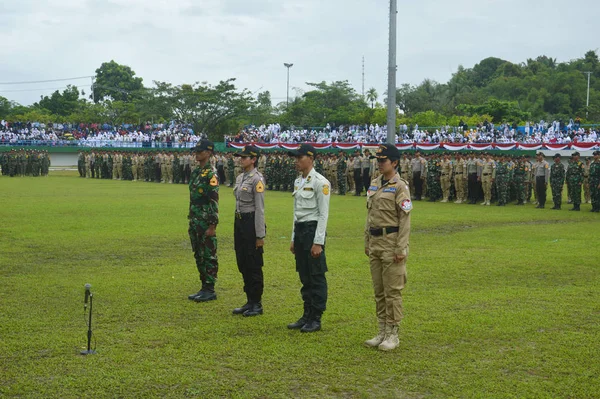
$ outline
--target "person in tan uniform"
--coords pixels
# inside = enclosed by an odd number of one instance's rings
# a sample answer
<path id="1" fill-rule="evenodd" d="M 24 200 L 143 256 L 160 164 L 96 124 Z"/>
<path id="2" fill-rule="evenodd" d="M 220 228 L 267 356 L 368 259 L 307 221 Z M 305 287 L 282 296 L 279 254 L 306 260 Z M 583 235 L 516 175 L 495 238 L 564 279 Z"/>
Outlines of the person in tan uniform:
<path id="1" fill-rule="evenodd" d="M 455 189 L 456 193 L 456 199 L 455 203 L 460 204 L 465 201 L 465 192 L 467 172 L 467 164 L 463 157 L 461 153 L 456 153 L 456 160 L 454 164 L 454 168 L 453 172 Z"/>
<path id="2" fill-rule="evenodd" d="M 440 181 L 443 197 L 441 202 L 446 203 L 449 201 L 450 191 L 452 179 L 453 166 L 452 162 L 448 153 L 445 153 L 441 162 L 440 169 L 441 167 L 441 174 Z"/>
<path id="3" fill-rule="evenodd" d="M 377 158 L 369 156 L 370 160 L 370 166 L 372 179 L 371 177 L 371 180 L 377 179 L 376 178 L 380 175 L 379 170 L 378 164 L 377 162 Z"/>
<path id="4" fill-rule="evenodd" d="M 400 161 L 399 170 L 401 178 L 409 182 L 409 187 L 410 188 L 412 193 L 412 185 L 411 180 L 412 173 L 411 168 L 411 164 L 406 152 L 402 155 L 402 157 Z"/>
<path id="5" fill-rule="evenodd" d="M 484 202 L 480 204 L 490 206 L 491 198 L 491 192 L 492 184 L 495 178 L 496 165 L 490 154 L 486 152 L 486 159 L 481 162 L 479 166 L 478 180 L 481 181 L 484 194 Z"/>
<path id="6" fill-rule="evenodd" d="M 356 191 L 355 190 L 354 170 L 353 165 L 355 160 L 355 156 L 357 156 L 351 154 L 348 159 L 346 165 L 346 173 L 345 173 L 347 184 L 348 192 Z"/>
<path id="7" fill-rule="evenodd" d="M 371 274 L 374 291 L 379 331 L 376 337 L 364 342 L 367 347 L 376 347 L 384 351 L 394 350 L 399 344 L 398 331 L 399 324 L 403 317 L 402 300 L 402 290 L 406 283 L 406 264 L 409 251 L 410 217 L 412 205 L 408 182 L 400 177 L 397 171 L 400 155 L 398 149 L 392 144 L 382 144 L 376 153 L 381 176 L 371 182 L 367 192 L 367 215 L 364 234 L 365 242 L 365 253 L 369 258 Z"/>
<path id="8" fill-rule="evenodd" d="M 591 203 L 591 196 L 589 180 L 590 170 L 591 162 L 590 164 L 591 159 L 590 157 L 586 157 L 586 161 L 583 165 L 583 185 L 584 199 L 583 204 Z"/>
<path id="9" fill-rule="evenodd" d="M 330 154 L 330 158 L 328 160 L 328 170 L 329 180 L 331 184 L 331 188 L 333 193 L 335 194 L 339 194 L 339 189 L 337 175 L 337 160 L 334 154 Z"/>

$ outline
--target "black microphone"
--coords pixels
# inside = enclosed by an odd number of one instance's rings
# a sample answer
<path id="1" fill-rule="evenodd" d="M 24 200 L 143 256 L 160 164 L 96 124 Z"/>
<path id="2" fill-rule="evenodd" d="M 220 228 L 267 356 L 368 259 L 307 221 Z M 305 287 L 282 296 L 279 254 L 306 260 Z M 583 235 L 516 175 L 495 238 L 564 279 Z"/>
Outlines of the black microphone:
<path id="1" fill-rule="evenodd" d="M 90 292 L 91 284 L 87 283 L 86 285 L 85 283 L 85 290 L 84 305 L 84 309 L 88 308 L 87 307 L 88 301 L 91 294 Z"/>

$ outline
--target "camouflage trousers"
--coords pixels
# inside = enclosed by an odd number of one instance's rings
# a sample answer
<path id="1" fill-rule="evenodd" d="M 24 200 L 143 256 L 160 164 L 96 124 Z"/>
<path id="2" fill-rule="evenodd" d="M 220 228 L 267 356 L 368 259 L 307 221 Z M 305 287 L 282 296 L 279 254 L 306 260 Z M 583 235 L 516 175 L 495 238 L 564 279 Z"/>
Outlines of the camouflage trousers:
<path id="1" fill-rule="evenodd" d="M 204 234 L 208 228 L 208 223 L 205 221 L 191 218 L 188 231 L 190 238 L 196 264 L 202 284 L 216 284 L 218 269 L 217 246 L 217 237 L 208 237 Z"/>
<path id="2" fill-rule="evenodd" d="M 508 199 L 508 180 L 507 176 L 499 174 L 497 175 L 496 176 L 496 189 L 498 200 L 498 204 L 504 205 L 507 203 Z"/>
<path id="3" fill-rule="evenodd" d="M 521 204 L 525 202 L 526 198 L 526 184 L 524 180 L 524 179 L 516 177 L 514 182 L 515 184 L 515 191 L 517 203 Z"/>
<path id="4" fill-rule="evenodd" d="M 552 179 L 551 178 L 550 183 L 551 189 L 554 206 L 560 208 L 562 203 L 562 197 L 563 183 L 560 181 L 552 181 Z"/>
<path id="5" fill-rule="evenodd" d="M 339 188 L 338 188 L 340 196 L 341 195 L 346 195 L 347 190 L 346 181 L 344 173 L 345 172 L 341 170 L 336 172 L 337 176 L 337 180 Z"/>
<path id="6" fill-rule="evenodd" d="M 582 187 L 581 183 L 577 183 L 573 182 L 573 183 L 567 183 L 569 196 L 571 199 L 572 203 L 575 207 L 579 207 L 581 203 L 581 195 Z"/>

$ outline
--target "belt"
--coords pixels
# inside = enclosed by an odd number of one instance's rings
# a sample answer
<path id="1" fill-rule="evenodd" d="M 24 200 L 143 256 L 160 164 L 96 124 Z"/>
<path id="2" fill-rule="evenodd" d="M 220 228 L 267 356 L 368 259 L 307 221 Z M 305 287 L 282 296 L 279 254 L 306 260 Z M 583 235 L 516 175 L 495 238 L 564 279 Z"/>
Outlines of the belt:
<path id="1" fill-rule="evenodd" d="M 305 222 L 299 222 L 295 223 L 295 228 L 301 229 L 305 228 L 314 227 L 318 225 L 318 222 L 316 221 L 309 221 Z"/>
<path id="2" fill-rule="evenodd" d="M 255 214 L 254 212 L 246 213 L 235 212 L 235 215 L 236 219 L 243 220 L 245 220 L 253 218 Z"/>
<path id="3" fill-rule="evenodd" d="M 392 233 L 399 232 L 399 227 L 387 227 L 383 228 L 370 228 L 369 231 L 372 237 L 373 236 L 378 236 L 387 235 Z"/>
<path id="4" fill-rule="evenodd" d="M 442 174 L 440 175 L 442 176 L 447 176 L 450 174 L 444 173 Z"/>
<path id="5" fill-rule="evenodd" d="M 461 175 L 464 173 L 460 172 L 462 173 L 455 173 L 455 175 Z"/>
<path id="6" fill-rule="evenodd" d="M 489 176 L 491 174 L 487 173 L 489 174 L 483 174 L 483 176 Z"/>

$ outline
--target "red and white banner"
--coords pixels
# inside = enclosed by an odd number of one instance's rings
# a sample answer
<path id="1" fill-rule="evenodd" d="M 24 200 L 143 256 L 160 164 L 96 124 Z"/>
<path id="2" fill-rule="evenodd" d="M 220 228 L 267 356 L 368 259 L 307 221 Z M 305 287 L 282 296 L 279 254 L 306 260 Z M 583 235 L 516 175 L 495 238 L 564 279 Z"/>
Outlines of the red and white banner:
<path id="1" fill-rule="evenodd" d="M 452 151 L 457 151 L 464 150 L 468 148 L 468 144 L 452 143 L 444 143 L 443 146 L 444 149 Z"/>
<path id="2" fill-rule="evenodd" d="M 416 144 L 416 148 L 422 150 L 434 150 L 439 148 L 440 146 L 440 144 Z"/>
<path id="3" fill-rule="evenodd" d="M 410 143 L 406 144 L 407 143 L 399 143 L 401 144 L 396 144 L 396 147 L 400 150 L 409 150 L 413 149 L 414 145 L 415 144 Z"/>
<path id="4" fill-rule="evenodd" d="M 518 149 L 521 150 L 536 150 L 536 151 L 541 149 L 543 145 L 541 144 L 529 144 L 519 143 L 518 145 Z"/>
<path id="5" fill-rule="evenodd" d="M 554 151 L 559 151 L 567 149 L 570 146 L 567 144 L 545 144 L 546 149 Z"/>
<path id="6" fill-rule="evenodd" d="M 596 143 L 580 142 L 582 143 L 562 144 L 552 144 L 548 143 L 542 144 L 508 143 L 473 143 L 469 144 L 461 143 L 400 143 L 396 144 L 397 149 L 405 151 L 415 149 L 427 151 L 431 150 L 444 149 L 452 151 L 459 151 L 468 149 L 480 151 L 485 151 L 494 149 L 506 151 L 513 150 L 522 150 L 535 151 L 540 150 L 559 151 L 563 150 L 582 151 L 589 151 L 600 148 L 600 143 Z M 380 146 L 376 144 L 346 143 L 307 143 L 319 150 L 335 148 L 342 150 L 348 150 L 363 149 L 376 150 Z M 247 143 L 229 142 L 227 146 L 237 149 L 242 149 L 247 145 L 253 145 L 260 149 L 278 149 L 291 150 L 296 149 L 301 145 L 296 143 Z"/>
<path id="7" fill-rule="evenodd" d="M 580 143 L 575 143 L 571 144 L 571 149 L 578 151 L 588 151 L 594 149 L 597 145 L 597 143 L 591 143 L 584 142 Z"/>
<path id="8" fill-rule="evenodd" d="M 508 143 L 506 144 L 502 143 L 498 143 L 494 145 L 494 148 L 501 150 L 505 150 L 506 151 L 514 149 L 516 147 L 516 143 Z"/>
<path id="9" fill-rule="evenodd" d="M 490 150 L 493 148 L 493 144 L 489 143 L 474 143 L 469 145 L 469 148 L 474 150 L 483 151 Z"/>

